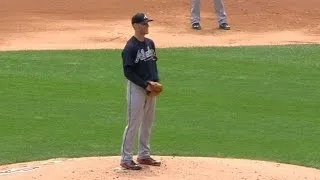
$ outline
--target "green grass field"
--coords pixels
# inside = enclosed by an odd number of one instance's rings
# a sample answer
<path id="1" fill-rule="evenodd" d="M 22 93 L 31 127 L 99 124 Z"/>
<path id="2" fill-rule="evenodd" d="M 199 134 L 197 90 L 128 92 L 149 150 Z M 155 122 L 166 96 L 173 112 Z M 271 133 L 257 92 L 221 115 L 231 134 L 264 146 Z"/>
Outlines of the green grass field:
<path id="1" fill-rule="evenodd" d="M 156 118 L 151 139 L 152 154 L 161 155 L 200 156 L 229 157 L 276 161 L 320 168 L 320 45 L 296 45 L 290 46 L 224 47 L 200 48 L 158 49 L 160 78 L 165 87 L 163 94 L 158 97 Z M 46 159 L 60 157 L 67 157 L 119 155 L 122 135 L 125 124 L 125 80 L 123 75 L 119 50 L 78 50 L 74 51 L 16 51 L 0 52 L 0 164 Z"/>

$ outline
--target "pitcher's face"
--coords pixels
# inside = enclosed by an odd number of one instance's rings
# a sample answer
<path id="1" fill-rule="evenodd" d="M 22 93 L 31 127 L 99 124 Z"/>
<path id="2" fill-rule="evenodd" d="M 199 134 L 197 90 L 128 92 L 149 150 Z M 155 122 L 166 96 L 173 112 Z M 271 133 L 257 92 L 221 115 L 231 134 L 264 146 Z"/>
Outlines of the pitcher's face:
<path id="1" fill-rule="evenodd" d="M 148 30 L 149 26 L 148 22 L 144 22 L 146 23 L 140 23 L 142 27 L 142 31 L 144 34 L 148 34 Z"/>
<path id="2" fill-rule="evenodd" d="M 134 28 L 138 33 L 143 35 L 148 34 L 148 30 L 149 26 L 148 22 L 144 22 L 140 23 L 134 24 Z"/>

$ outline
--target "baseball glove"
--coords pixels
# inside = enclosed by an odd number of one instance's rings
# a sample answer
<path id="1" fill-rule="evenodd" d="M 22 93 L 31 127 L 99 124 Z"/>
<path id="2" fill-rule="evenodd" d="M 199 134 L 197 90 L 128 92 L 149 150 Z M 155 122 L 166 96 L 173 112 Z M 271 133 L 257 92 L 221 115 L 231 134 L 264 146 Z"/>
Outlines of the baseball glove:
<path id="1" fill-rule="evenodd" d="M 160 94 L 163 90 L 163 85 L 161 83 L 157 82 L 150 81 L 149 83 L 150 87 L 150 92 L 149 90 L 148 95 L 156 96 Z"/>

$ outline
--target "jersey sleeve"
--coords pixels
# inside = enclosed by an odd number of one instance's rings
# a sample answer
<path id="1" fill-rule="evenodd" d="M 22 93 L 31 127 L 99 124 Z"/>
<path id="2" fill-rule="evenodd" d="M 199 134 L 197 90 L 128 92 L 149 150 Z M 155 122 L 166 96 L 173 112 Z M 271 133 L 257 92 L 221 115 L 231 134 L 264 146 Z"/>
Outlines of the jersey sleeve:
<path id="1" fill-rule="evenodd" d="M 130 47 L 125 47 L 125 48 L 122 52 L 123 68 L 124 74 L 127 79 L 139 86 L 143 88 L 144 89 L 147 87 L 148 83 L 142 79 L 134 72 L 134 68 L 135 64 L 134 61 L 135 59 L 134 48 L 129 46 Z"/>
<path id="2" fill-rule="evenodd" d="M 156 51 L 156 48 L 154 43 L 151 39 L 151 44 L 152 48 L 154 51 L 154 58 L 156 62 L 158 59 Z"/>
<path id="3" fill-rule="evenodd" d="M 156 62 L 158 59 L 156 51 L 155 43 L 151 40 L 151 44 L 152 48 L 154 51 L 154 57 L 153 57 Z M 160 82 L 159 75 L 158 77 L 158 72 L 157 63 L 155 63 L 155 73 L 156 73 L 158 78 L 157 81 Z"/>

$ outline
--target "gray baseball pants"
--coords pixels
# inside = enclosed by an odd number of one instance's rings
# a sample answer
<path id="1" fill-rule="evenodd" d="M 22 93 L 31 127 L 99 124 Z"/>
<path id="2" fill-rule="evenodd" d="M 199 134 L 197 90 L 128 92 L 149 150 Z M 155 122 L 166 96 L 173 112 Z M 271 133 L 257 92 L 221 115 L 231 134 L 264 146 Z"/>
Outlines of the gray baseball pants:
<path id="1" fill-rule="evenodd" d="M 133 160 L 133 141 L 137 130 L 139 129 L 139 135 L 138 139 L 139 143 L 138 150 L 138 157 L 143 159 L 150 156 L 150 150 L 149 141 L 151 133 L 153 119 L 154 119 L 155 110 L 156 98 L 155 96 L 148 96 L 145 90 L 139 86 L 128 80 L 127 87 L 127 125 L 124 131 L 121 150 L 121 161 L 129 161 Z"/>
<path id="2" fill-rule="evenodd" d="M 212 0 L 212 4 L 214 7 L 216 14 L 218 22 L 219 25 L 223 23 L 227 23 L 226 20 L 226 14 L 223 2 L 223 0 Z M 200 0 L 191 0 L 191 23 L 200 23 Z"/>

